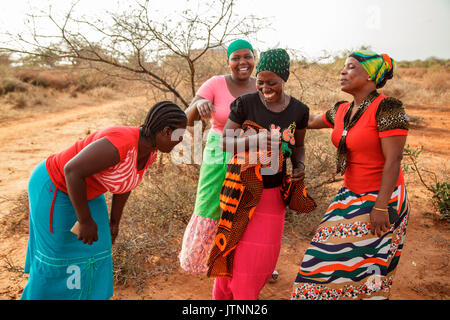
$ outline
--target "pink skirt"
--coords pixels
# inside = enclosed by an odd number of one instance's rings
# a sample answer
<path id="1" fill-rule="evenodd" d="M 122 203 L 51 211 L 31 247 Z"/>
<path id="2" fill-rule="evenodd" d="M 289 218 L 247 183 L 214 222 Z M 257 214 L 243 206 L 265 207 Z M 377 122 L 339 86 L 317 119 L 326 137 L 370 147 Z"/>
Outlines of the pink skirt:
<path id="1" fill-rule="evenodd" d="M 257 300 L 259 293 L 271 276 L 276 266 L 281 246 L 284 224 L 285 206 L 280 194 L 280 187 L 275 188 L 264 189 L 260 201 L 257 206 L 243 236 L 236 247 L 233 265 L 233 274 L 232 278 L 216 278 L 213 290 L 213 300 Z"/>

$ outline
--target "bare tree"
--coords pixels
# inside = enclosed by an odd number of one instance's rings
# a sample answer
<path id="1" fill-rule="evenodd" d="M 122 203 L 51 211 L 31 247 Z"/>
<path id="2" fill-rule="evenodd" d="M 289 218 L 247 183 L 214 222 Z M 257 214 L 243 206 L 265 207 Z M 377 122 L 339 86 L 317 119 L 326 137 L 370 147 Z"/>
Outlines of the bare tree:
<path id="1" fill-rule="evenodd" d="M 108 66 L 104 71 L 130 79 L 137 79 L 145 81 L 162 91 L 171 92 L 184 106 L 188 106 L 188 100 L 196 94 L 196 63 L 211 49 L 224 48 L 226 43 L 237 38 L 255 36 L 257 30 L 261 28 L 263 19 L 252 16 L 240 17 L 234 13 L 235 0 L 199 1 L 194 8 L 187 8 L 175 16 L 155 17 L 150 0 L 136 0 L 132 6 L 120 12 L 108 12 L 100 18 L 90 19 L 76 14 L 78 1 L 73 3 L 68 11 L 62 16 L 55 14 L 50 7 L 45 11 L 30 14 L 28 21 L 29 31 L 25 34 L 12 35 L 13 41 L 0 48 L 9 52 L 32 55 L 76 63 L 87 62 L 98 68 Z M 54 31 L 50 33 L 41 31 L 39 27 L 42 21 L 50 22 Z M 189 88 L 189 98 L 178 88 L 182 84 Z"/>

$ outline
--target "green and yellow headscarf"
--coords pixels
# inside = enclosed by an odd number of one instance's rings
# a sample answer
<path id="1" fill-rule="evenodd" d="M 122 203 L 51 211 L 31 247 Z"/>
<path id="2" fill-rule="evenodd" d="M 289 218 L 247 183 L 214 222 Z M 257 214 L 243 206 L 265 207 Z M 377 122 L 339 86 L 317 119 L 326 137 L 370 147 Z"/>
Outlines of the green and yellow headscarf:
<path id="1" fill-rule="evenodd" d="M 383 87 L 387 80 L 392 78 L 394 69 L 396 64 L 394 60 L 386 54 L 382 54 L 380 55 L 376 53 L 368 51 L 355 51 L 349 56 L 354 58 L 359 61 L 368 74 L 375 83 L 377 88 Z"/>

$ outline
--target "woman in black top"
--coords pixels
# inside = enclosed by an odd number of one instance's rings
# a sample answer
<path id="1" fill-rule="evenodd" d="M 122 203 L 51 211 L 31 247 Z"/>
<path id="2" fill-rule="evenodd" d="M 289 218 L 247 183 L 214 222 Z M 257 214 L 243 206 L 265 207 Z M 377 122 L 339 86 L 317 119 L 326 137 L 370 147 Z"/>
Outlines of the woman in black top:
<path id="1" fill-rule="evenodd" d="M 223 132 L 223 149 L 234 153 L 242 149 L 251 150 L 258 139 L 267 139 L 267 143 L 282 143 L 282 151 L 286 158 L 290 157 L 292 164 L 292 181 L 304 180 L 304 162 L 305 154 L 304 139 L 309 116 L 309 109 L 305 104 L 285 93 L 284 87 L 289 75 L 289 56 L 284 49 L 275 49 L 262 53 L 256 69 L 257 82 L 256 86 L 257 92 L 244 95 L 236 99 L 230 106 L 231 111 Z M 286 170 L 286 164 L 284 163 L 281 172 L 261 172 L 264 188 L 259 202 L 255 209 L 242 237 L 237 244 L 234 254 L 232 278 L 216 277 L 213 292 L 213 299 L 231 299 L 242 300 L 257 299 L 260 291 L 270 277 L 275 267 L 281 247 L 281 239 L 283 231 L 285 206 L 280 194 L 280 190 Z M 238 138 L 236 132 L 240 130 L 245 121 L 251 121 L 273 133 L 271 135 L 261 130 L 256 134 Z"/>

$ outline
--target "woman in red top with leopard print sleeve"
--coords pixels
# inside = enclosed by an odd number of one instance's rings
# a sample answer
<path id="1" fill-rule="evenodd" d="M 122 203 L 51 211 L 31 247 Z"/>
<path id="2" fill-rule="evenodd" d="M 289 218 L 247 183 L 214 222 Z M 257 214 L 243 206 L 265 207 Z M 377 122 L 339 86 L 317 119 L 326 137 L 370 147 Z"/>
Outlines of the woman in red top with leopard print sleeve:
<path id="1" fill-rule="evenodd" d="M 403 175 L 400 167 L 403 150 L 408 132 L 408 118 L 400 100 L 377 93 L 376 89 L 383 87 L 387 80 L 393 77 L 394 61 L 386 54 L 380 55 L 369 52 L 354 52 L 348 58 L 340 75 L 341 90 L 353 96 L 353 102 L 339 102 L 324 114 L 309 116 L 308 129 L 332 128 L 331 140 L 337 148 L 337 172 L 344 175 L 344 183 L 328 208 L 305 254 L 295 281 L 291 299 L 379 299 L 388 298 L 394 275 L 402 251 L 409 211 Z"/>

